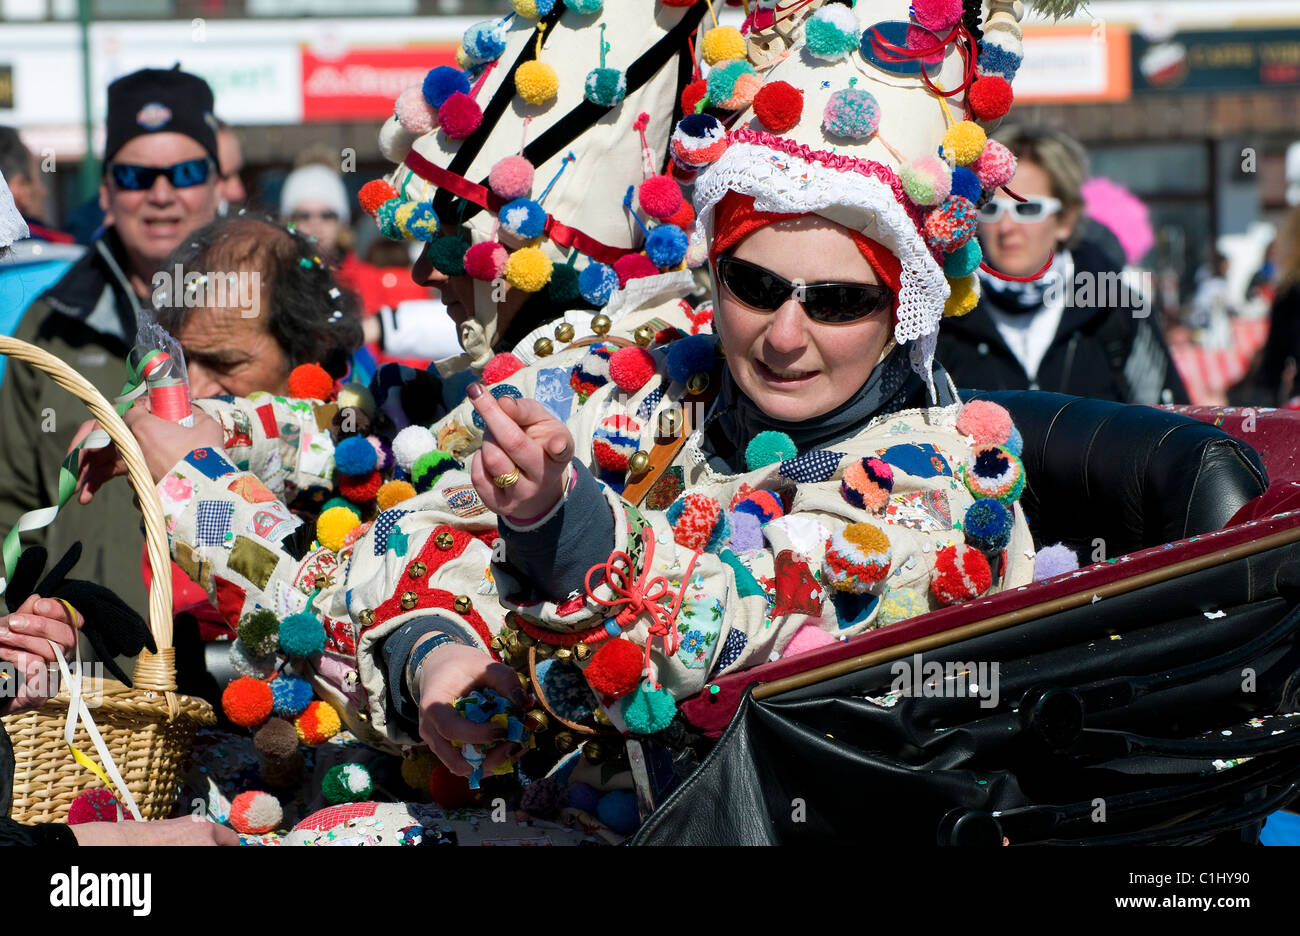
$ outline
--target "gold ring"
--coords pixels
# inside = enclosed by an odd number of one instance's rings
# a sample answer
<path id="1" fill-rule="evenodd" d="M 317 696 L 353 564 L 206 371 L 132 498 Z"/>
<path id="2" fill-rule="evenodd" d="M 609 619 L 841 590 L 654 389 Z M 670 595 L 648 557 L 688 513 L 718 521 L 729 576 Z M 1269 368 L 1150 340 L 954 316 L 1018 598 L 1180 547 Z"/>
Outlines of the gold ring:
<path id="1" fill-rule="evenodd" d="M 506 489 L 516 484 L 520 477 L 520 472 L 516 469 L 501 475 L 497 475 L 492 478 L 494 485 L 500 489 Z"/>

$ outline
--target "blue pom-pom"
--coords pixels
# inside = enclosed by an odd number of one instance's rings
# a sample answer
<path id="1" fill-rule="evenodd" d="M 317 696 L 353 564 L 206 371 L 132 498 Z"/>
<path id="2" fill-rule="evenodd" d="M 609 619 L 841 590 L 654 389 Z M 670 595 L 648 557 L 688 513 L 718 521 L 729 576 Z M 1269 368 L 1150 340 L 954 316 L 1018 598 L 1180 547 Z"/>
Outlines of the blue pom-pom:
<path id="1" fill-rule="evenodd" d="M 1009 510 L 996 500 L 989 498 L 979 498 L 966 512 L 963 527 L 966 543 L 985 553 L 995 553 L 1006 547 L 1010 538 L 1012 523 L 1012 516 Z"/>
<path id="2" fill-rule="evenodd" d="M 597 809 L 597 817 L 614 832 L 624 835 L 630 835 L 641 825 L 635 792 L 623 790 L 616 790 L 605 794 L 600 800 Z"/>
<path id="3" fill-rule="evenodd" d="M 468 94 L 471 88 L 468 76 L 458 69 L 450 66 L 438 66 L 428 72 L 423 82 L 422 93 L 428 105 L 436 111 L 454 93 Z"/>
<path id="4" fill-rule="evenodd" d="M 1019 457 L 1023 457 L 1023 438 L 1019 430 L 1013 425 L 1008 439 L 1002 446 Z"/>
<path id="5" fill-rule="evenodd" d="M 335 449 L 335 467 L 343 474 L 353 476 L 365 475 L 375 468 L 377 461 L 377 455 L 374 448 L 366 438 L 359 436 L 345 438 Z"/>
<path id="6" fill-rule="evenodd" d="M 600 12 L 604 4 L 604 0 L 569 0 L 568 7 L 578 14 L 587 15 L 591 15 Z"/>
<path id="7" fill-rule="evenodd" d="M 585 301 L 594 306 L 604 306 L 618 287 L 618 277 L 612 266 L 601 263 L 592 262 L 587 265 L 579 275 L 579 291 Z"/>
<path id="8" fill-rule="evenodd" d="M 981 74 L 994 74 L 1002 76 L 1009 82 L 1013 82 L 1015 76 L 1024 59 L 1022 55 L 999 47 L 990 43 L 983 43 L 978 60 L 978 69 Z"/>
<path id="9" fill-rule="evenodd" d="M 301 714 L 315 697 L 310 682 L 302 678 L 284 673 L 280 673 L 269 683 L 273 696 L 273 715 L 291 718 Z"/>
<path id="10" fill-rule="evenodd" d="M 280 626 L 280 649 L 290 657 L 308 657 L 320 654 L 324 650 L 326 636 L 324 627 L 320 620 L 309 612 L 299 612 L 288 616 L 283 619 Z"/>
<path id="11" fill-rule="evenodd" d="M 495 60 L 504 52 L 506 45 L 506 29 L 501 20 L 480 22 L 469 27 L 463 35 L 462 44 L 467 56 L 477 62 L 483 63 Z"/>
<path id="12" fill-rule="evenodd" d="M 502 229 L 515 236 L 527 240 L 532 240 L 542 235 L 545 231 L 547 214 L 540 204 L 530 199 L 518 198 L 504 205 L 499 214 Z"/>
<path id="13" fill-rule="evenodd" d="M 592 815 L 596 814 L 601 796 L 600 792 L 590 785 L 583 782 L 576 782 L 567 787 L 567 806 Z"/>
<path id="14" fill-rule="evenodd" d="M 666 360 L 666 369 L 670 378 L 683 386 L 693 374 L 712 371 L 716 358 L 716 351 L 712 338 L 704 335 L 696 335 L 683 338 L 669 344 Z"/>
<path id="15" fill-rule="evenodd" d="M 662 688 L 656 689 L 648 688 L 643 684 L 633 694 L 622 701 L 621 708 L 623 718 L 629 730 L 634 734 L 651 735 L 663 730 L 670 725 L 678 709 L 671 693 Z"/>
<path id="16" fill-rule="evenodd" d="M 981 187 L 978 177 L 969 169 L 960 166 L 953 169 L 951 180 L 951 194 L 967 198 L 973 203 L 978 202 L 981 196 Z"/>
<path id="17" fill-rule="evenodd" d="M 651 231 L 645 243 L 646 254 L 654 264 L 662 269 L 674 267 L 682 263 L 689 245 L 689 238 L 681 228 L 671 224 L 662 224 Z"/>
<path id="18" fill-rule="evenodd" d="M 747 470 L 756 471 L 768 465 L 782 462 L 794 458 L 799 452 L 791 438 L 784 433 L 773 430 L 766 430 L 755 435 L 746 447 L 745 458 Z"/>

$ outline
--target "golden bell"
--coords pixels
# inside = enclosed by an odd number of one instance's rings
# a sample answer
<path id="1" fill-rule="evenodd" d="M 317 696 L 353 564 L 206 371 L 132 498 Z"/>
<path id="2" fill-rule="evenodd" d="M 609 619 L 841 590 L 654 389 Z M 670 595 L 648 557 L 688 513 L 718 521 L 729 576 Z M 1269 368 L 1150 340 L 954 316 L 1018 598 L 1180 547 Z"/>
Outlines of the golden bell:
<path id="1" fill-rule="evenodd" d="M 371 627 L 374 623 L 374 611 L 370 609 L 363 609 L 358 614 L 358 619 L 363 627 Z"/>
<path id="2" fill-rule="evenodd" d="M 682 413 L 680 409 L 674 407 L 661 412 L 658 419 L 659 429 L 659 435 L 663 437 L 676 438 L 682 426 Z"/>
<path id="3" fill-rule="evenodd" d="M 422 561 L 417 560 L 408 567 L 408 574 L 411 579 L 418 579 L 424 576 L 427 571 L 427 565 Z"/>
<path id="4" fill-rule="evenodd" d="M 606 749 L 605 745 L 596 740 L 587 741 L 583 748 L 583 755 L 587 761 L 593 764 L 600 764 L 607 758 L 609 753 Z"/>
<path id="5" fill-rule="evenodd" d="M 561 731 L 556 734 L 554 738 L 554 743 L 557 750 L 561 753 L 567 753 L 573 750 L 576 746 L 576 740 L 573 734 L 567 731 Z"/>
<path id="6" fill-rule="evenodd" d="M 655 335 L 654 330 L 648 325 L 643 324 L 634 330 L 633 337 L 637 345 L 643 347 L 647 347 L 653 342 Z"/>
<path id="7" fill-rule="evenodd" d="M 521 672 L 522 673 L 516 673 L 523 689 L 527 692 L 531 692 L 532 688 L 531 680 L 529 674 Z"/>
<path id="8" fill-rule="evenodd" d="M 451 532 L 445 530 L 436 534 L 435 539 L 435 544 L 438 549 L 444 551 L 450 550 L 454 544 L 454 538 Z"/>
<path id="9" fill-rule="evenodd" d="M 603 708 L 597 707 L 594 712 L 594 720 L 599 724 L 603 726 L 612 726 L 612 723 L 605 712 Z"/>
<path id="10" fill-rule="evenodd" d="M 629 472 L 633 477 L 638 477 L 644 474 L 650 468 L 650 459 L 648 454 L 643 451 L 637 451 L 628 460 Z"/>
<path id="11" fill-rule="evenodd" d="M 506 642 L 501 635 L 496 635 L 491 638 L 490 647 L 495 652 L 500 653 L 505 649 Z"/>
<path id="12" fill-rule="evenodd" d="M 548 338 L 544 336 L 537 339 L 533 346 L 534 353 L 539 357 L 543 357 L 551 355 L 554 350 L 553 342 Z"/>
<path id="13" fill-rule="evenodd" d="M 314 582 L 316 589 L 323 589 L 329 585 L 330 581 L 329 577 L 319 572 L 315 577 Z"/>
<path id="14" fill-rule="evenodd" d="M 402 608 L 409 611 L 415 608 L 418 602 L 418 596 L 416 592 L 412 591 L 406 591 L 401 594 L 400 603 Z"/>
<path id="15" fill-rule="evenodd" d="M 555 650 L 554 656 L 558 661 L 569 661 L 573 655 L 572 649 L 568 647 L 560 647 Z"/>
<path id="16" fill-rule="evenodd" d="M 586 661 L 591 657 L 593 652 L 591 646 L 585 643 L 579 643 L 574 645 L 573 650 L 574 659 L 580 663 Z"/>
<path id="17" fill-rule="evenodd" d="M 699 372 L 690 376 L 687 381 L 686 386 L 687 391 L 692 395 L 699 395 L 705 392 L 708 388 L 710 384 L 710 377 L 708 373 L 703 372 Z"/>
<path id="18" fill-rule="evenodd" d="M 592 319 L 591 326 L 592 332 L 599 336 L 607 335 L 612 327 L 612 320 L 607 316 L 602 313 L 597 315 Z"/>
<path id="19" fill-rule="evenodd" d="M 535 734 L 546 731 L 549 727 L 549 719 L 545 711 L 541 709 L 534 709 L 525 714 L 522 719 L 522 723 L 527 730 Z"/>
<path id="20" fill-rule="evenodd" d="M 472 603 L 469 595 L 457 595 L 453 601 L 453 609 L 460 614 L 466 614 L 472 609 Z"/>
<path id="21" fill-rule="evenodd" d="M 565 322 L 561 322 L 554 328 L 554 333 L 557 340 L 567 343 L 572 341 L 575 336 L 575 328 L 571 323 Z"/>

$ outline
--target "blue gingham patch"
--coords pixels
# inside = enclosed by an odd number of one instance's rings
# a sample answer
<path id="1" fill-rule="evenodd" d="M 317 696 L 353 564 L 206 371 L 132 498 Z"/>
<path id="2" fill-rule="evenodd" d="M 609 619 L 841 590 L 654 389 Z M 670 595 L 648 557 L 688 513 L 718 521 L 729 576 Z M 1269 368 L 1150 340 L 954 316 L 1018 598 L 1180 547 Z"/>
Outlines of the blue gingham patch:
<path id="1" fill-rule="evenodd" d="M 386 551 L 389 533 L 393 530 L 400 519 L 411 512 L 407 510 L 397 509 L 392 509 L 380 513 L 374 522 L 374 553 L 376 557 L 383 556 Z"/>
<path id="2" fill-rule="evenodd" d="M 645 398 L 638 407 L 636 414 L 639 419 L 643 421 L 647 421 L 658 405 L 662 397 L 662 387 L 655 387 Z"/>
<path id="3" fill-rule="evenodd" d="M 204 500 L 197 503 L 197 540 L 201 546 L 223 546 L 230 531 L 234 506 L 226 501 Z"/>
<path id="4" fill-rule="evenodd" d="M 799 483 L 816 483 L 829 480 L 834 474 L 844 456 L 843 453 L 825 450 L 820 450 L 803 454 L 782 462 L 778 468 L 779 475 Z"/>

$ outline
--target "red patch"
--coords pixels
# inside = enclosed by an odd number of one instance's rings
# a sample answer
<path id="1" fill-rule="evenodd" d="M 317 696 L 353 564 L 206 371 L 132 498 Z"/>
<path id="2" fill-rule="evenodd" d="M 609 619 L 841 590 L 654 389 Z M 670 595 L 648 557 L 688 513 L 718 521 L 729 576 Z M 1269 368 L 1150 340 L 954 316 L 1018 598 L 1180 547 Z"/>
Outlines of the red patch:
<path id="1" fill-rule="evenodd" d="M 226 622 L 232 627 L 237 627 L 241 618 L 246 596 L 245 590 L 235 583 L 218 576 L 214 576 L 218 610 Z"/>
<path id="2" fill-rule="evenodd" d="M 279 431 L 273 407 L 270 403 L 257 407 L 256 412 L 262 424 L 264 432 L 268 439 L 274 439 L 279 437 Z"/>
<path id="3" fill-rule="evenodd" d="M 352 634 L 350 622 L 324 617 L 324 623 L 326 634 L 326 649 L 335 651 L 345 655 L 354 656 L 356 649 Z"/>
<path id="4" fill-rule="evenodd" d="M 797 558 L 792 550 L 779 551 L 775 559 L 775 583 L 776 601 L 772 616 L 776 617 L 794 613 L 816 616 L 821 615 L 824 596 L 822 589 L 813 575 L 807 563 Z"/>

